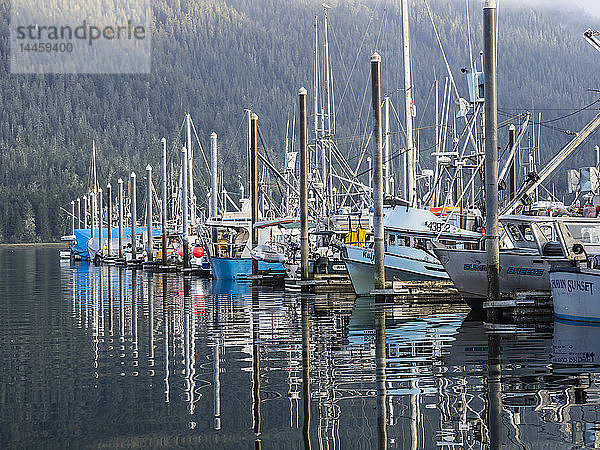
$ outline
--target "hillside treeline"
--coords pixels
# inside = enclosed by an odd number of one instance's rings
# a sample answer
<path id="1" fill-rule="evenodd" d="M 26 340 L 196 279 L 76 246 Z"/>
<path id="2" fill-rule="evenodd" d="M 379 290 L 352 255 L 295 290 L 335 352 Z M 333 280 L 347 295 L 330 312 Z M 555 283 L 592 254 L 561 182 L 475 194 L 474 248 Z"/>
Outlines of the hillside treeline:
<path id="1" fill-rule="evenodd" d="M 1 7 L 0 35 L 0 242 L 53 241 L 68 231 L 70 202 L 88 189 L 92 139 L 97 144 L 98 177 L 102 186 L 134 171 L 142 175 L 148 162 L 159 169 L 160 138 L 167 137 L 171 160 L 176 165 L 182 136 L 181 128 L 186 112 L 190 112 L 203 147 L 208 150 L 210 132 L 219 134 L 222 178 L 229 192 L 238 192 L 240 182 L 246 184 L 245 107 L 258 113 L 261 133 L 274 163 L 281 164 L 288 119 L 292 123 L 298 88 L 305 85 L 312 97 L 315 14 L 322 20 L 322 0 L 153 0 L 152 73 L 148 75 L 12 75 L 9 66 L 9 4 L 4 0 Z M 554 122 L 547 121 L 565 116 L 597 99 L 596 83 L 600 57 L 582 38 L 582 32 L 595 24 L 578 11 L 568 18 L 549 11 L 504 8 L 499 11 L 499 101 L 501 122 L 527 109 L 542 113 L 541 151 L 546 159 L 571 137 L 564 130 L 579 130 L 590 117 L 590 109 Z M 351 0 L 329 2 L 329 33 L 337 113 L 337 134 L 344 154 L 351 160 L 359 154 L 370 125 L 369 56 L 376 50 L 382 55 L 384 88 L 403 122 L 402 38 L 400 1 Z M 422 164 L 427 167 L 432 139 L 433 112 L 432 83 L 438 78 L 441 92 L 447 72 L 424 0 L 411 1 L 412 70 Z M 428 4 L 459 90 L 466 87 L 460 69 L 470 65 L 465 1 L 429 0 Z M 473 59 L 478 61 L 482 46 L 481 1 L 469 3 Z M 568 163 L 574 166 L 591 163 L 593 138 Z M 197 189 L 202 192 L 206 171 L 200 151 L 196 150 Z M 395 146 L 402 147 L 401 126 L 394 119 Z M 501 145 L 505 145 L 507 132 L 505 127 L 500 132 Z M 557 186 L 564 186 L 563 175 L 556 175 Z"/>

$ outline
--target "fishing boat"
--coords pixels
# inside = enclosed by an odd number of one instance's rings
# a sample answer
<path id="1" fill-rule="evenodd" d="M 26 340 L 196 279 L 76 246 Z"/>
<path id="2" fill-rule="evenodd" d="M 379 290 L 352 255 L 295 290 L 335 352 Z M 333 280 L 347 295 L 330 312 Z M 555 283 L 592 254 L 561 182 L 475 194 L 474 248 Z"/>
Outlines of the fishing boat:
<path id="1" fill-rule="evenodd" d="M 385 254 L 384 259 L 386 280 L 415 281 L 433 281 L 450 279 L 444 268 L 433 252 L 433 241 L 438 240 L 449 247 L 463 249 L 477 248 L 482 237 L 481 233 L 460 228 L 456 222 L 448 221 L 428 210 L 403 206 L 393 206 L 384 209 L 384 224 Z M 356 295 L 369 295 L 374 288 L 374 252 L 371 241 L 362 246 L 347 244 L 343 246 L 343 258 Z M 473 214 L 468 220 L 473 225 L 481 219 Z"/>
<path id="2" fill-rule="evenodd" d="M 550 284 L 554 307 L 554 315 L 559 318 L 578 321 L 593 322 L 600 322 L 600 268 L 596 269 L 576 267 L 553 267 L 550 271 Z"/>
<path id="3" fill-rule="evenodd" d="M 65 235 L 61 237 L 61 241 L 67 243 L 68 245 L 68 249 L 62 250 L 60 250 L 59 255 L 60 259 L 71 259 L 72 255 L 72 248 L 75 242 L 76 242 L 76 238 L 75 235 L 71 234 L 72 235 Z"/>
<path id="4" fill-rule="evenodd" d="M 550 268 L 555 267 L 572 267 L 576 261 L 586 260 L 586 255 L 591 256 L 600 254 L 600 219 L 575 217 L 552 217 L 517 215 L 500 216 L 501 231 L 500 247 L 500 286 L 501 294 L 512 295 L 519 292 L 534 291 L 550 296 Z M 471 308 L 481 310 L 487 297 L 487 271 L 485 250 L 451 249 L 437 243 L 433 250 L 461 295 Z"/>
<path id="5" fill-rule="evenodd" d="M 99 246 L 99 235 L 98 228 L 94 229 L 94 236 L 89 228 L 84 229 L 75 229 L 73 243 L 71 247 L 71 256 L 77 259 L 92 261 L 98 253 L 106 256 L 108 249 L 108 228 L 103 228 L 102 232 L 103 236 L 103 244 L 101 250 Z M 131 227 L 123 227 L 123 235 L 124 255 L 127 259 L 131 259 Z M 118 236 L 119 231 L 117 227 L 111 227 L 111 246 L 113 254 L 117 254 L 119 245 Z M 146 234 L 146 227 L 136 227 L 136 233 L 138 245 L 142 245 L 143 238 Z M 159 228 L 153 226 L 153 237 L 161 236 L 162 232 Z M 139 247 L 140 256 L 144 247 Z"/>
<path id="6" fill-rule="evenodd" d="M 233 211 L 225 212 L 220 216 L 210 218 L 205 222 L 205 226 L 213 229 L 210 247 L 210 262 L 213 278 L 218 279 L 238 279 L 247 277 L 252 274 L 252 261 L 250 236 L 252 227 L 249 209 L 249 201 L 244 200 L 241 211 Z M 282 262 L 259 260 L 258 268 L 260 272 L 284 273 Z M 268 243 L 273 236 L 264 230 L 258 230 L 258 244 L 263 245 Z"/>

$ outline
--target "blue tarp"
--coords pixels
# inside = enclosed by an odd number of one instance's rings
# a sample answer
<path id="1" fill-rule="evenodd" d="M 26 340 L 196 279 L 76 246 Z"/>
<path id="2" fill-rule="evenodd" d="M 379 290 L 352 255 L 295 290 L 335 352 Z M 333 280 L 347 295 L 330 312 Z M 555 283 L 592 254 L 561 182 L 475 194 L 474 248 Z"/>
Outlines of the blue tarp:
<path id="1" fill-rule="evenodd" d="M 74 234 L 76 238 L 76 242 L 71 250 L 72 255 L 78 255 L 83 259 L 88 260 L 89 258 L 87 243 L 91 238 L 91 229 L 75 229 Z M 130 243 L 131 239 L 131 227 L 123 227 L 123 237 L 124 245 Z M 119 233 L 118 227 L 113 227 L 111 230 L 111 237 L 114 239 L 118 239 Z M 146 232 L 147 227 L 136 227 L 136 235 L 139 236 Z M 154 227 L 153 230 L 153 236 L 161 236 L 162 234 L 161 229 Z M 104 239 L 108 239 L 108 228 L 103 228 L 103 232 L 102 234 Z M 99 230 L 95 228 L 93 237 L 99 237 Z"/>

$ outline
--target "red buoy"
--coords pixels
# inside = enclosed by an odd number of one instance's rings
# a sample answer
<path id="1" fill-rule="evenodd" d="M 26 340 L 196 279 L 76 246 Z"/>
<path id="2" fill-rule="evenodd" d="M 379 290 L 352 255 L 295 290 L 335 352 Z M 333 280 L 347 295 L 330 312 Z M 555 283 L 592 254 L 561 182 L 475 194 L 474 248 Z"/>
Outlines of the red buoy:
<path id="1" fill-rule="evenodd" d="M 204 254 L 204 248 L 200 246 L 195 246 L 192 251 L 193 256 L 196 258 L 201 258 Z"/>

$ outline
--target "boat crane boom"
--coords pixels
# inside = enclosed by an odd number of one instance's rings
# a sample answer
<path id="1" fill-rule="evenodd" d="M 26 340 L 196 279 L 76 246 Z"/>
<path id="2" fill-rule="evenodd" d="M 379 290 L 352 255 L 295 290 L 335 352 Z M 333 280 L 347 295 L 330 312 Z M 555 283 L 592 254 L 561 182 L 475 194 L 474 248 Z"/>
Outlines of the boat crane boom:
<path id="1" fill-rule="evenodd" d="M 552 159 L 535 177 L 531 177 L 521 188 L 515 196 L 501 212 L 502 215 L 513 213 L 515 209 L 519 206 L 524 199 L 534 192 L 536 188 L 544 182 L 568 156 L 572 154 L 575 149 L 600 125 L 600 113 L 598 113 L 580 132 L 576 133 L 572 140 L 557 153 Z"/>
<path id="2" fill-rule="evenodd" d="M 596 50 L 600 51 L 600 32 L 598 31 L 594 31 L 590 29 L 588 29 L 588 30 L 584 32 L 584 37 Z"/>

